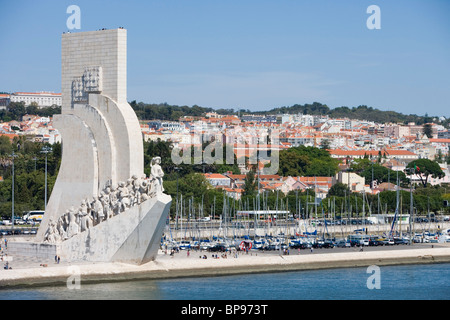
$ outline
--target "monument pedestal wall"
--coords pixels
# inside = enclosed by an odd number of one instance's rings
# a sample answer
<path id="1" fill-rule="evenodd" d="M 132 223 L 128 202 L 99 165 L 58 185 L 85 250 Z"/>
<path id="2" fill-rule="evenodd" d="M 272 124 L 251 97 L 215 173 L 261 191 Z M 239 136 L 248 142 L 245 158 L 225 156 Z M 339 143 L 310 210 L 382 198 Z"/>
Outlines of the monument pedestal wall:
<path id="1" fill-rule="evenodd" d="M 25 241 L 18 241 L 9 241 L 8 246 L 8 254 L 12 256 L 18 255 L 26 257 L 31 257 L 41 259 L 53 259 L 58 253 L 58 244 L 50 244 L 37 242 Z"/>
<path id="2" fill-rule="evenodd" d="M 137 206 L 135 206 L 81 233 L 76 235 L 69 239 L 60 243 L 58 251 L 60 256 L 66 261 L 119 262 L 123 262 L 141 264 L 152 260 L 156 257 L 165 223 L 168 215 L 171 203 L 171 197 L 164 194 L 159 194 L 158 196 L 149 199 Z"/>

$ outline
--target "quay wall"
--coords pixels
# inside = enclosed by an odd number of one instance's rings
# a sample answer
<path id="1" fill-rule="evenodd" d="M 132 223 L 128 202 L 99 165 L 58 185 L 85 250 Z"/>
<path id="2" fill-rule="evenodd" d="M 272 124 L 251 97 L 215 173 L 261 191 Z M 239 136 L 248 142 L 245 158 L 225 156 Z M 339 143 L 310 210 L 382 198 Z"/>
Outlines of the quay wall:
<path id="1" fill-rule="evenodd" d="M 281 256 L 277 255 L 267 256 L 242 256 L 238 258 L 218 259 L 200 259 L 196 258 L 174 259 L 159 259 L 139 266 L 121 263 L 102 263 L 77 265 L 78 274 L 81 280 L 81 284 L 135 280 L 163 279 L 208 276 L 206 277 L 239 274 L 275 272 L 354 267 L 367 267 L 373 265 L 381 266 L 409 264 L 419 264 L 450 263 L 450 246 L 444 246 L 439 248 L 427 249 L 416 249 L 369 252 L 355 252 Z M 9 270 L 0 276 L 0 286 L 11 287 L 23 285 L 32 286 L 66 285 L 68 280 L 73 276 L 73 268 L 66 266 L 56 266 L 45 268 L 29 268 Z"/>

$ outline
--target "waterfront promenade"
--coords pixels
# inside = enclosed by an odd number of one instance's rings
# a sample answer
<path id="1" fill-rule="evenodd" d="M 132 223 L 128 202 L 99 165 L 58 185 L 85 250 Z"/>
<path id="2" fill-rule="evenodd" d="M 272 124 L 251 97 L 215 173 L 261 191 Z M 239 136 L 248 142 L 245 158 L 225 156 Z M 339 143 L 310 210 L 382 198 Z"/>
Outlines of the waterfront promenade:
<path id="1" fill-rule="evenodd" d="M 16 286 L 47 285 L 66 286 L 76 279 L 82 283 L 108 282 L 147 279 L 159 279 L 185 277 L 215 276 L 263 272 L 277 272 L 347 267 L 363 267 L 373 265 L 383 266 L 387 265 L 410 264 L 439 263 L 450 262 L 450 243 L 434 244 L 421 244 L 381 247 L 365 247 L 363 251 L 358 248 L 342 248 L 306 250 L 290 250 L 289 255 L 281 255 L 277 252 L 262 252 L 253 250 L 248 253 L 242 252 L 229 252 L 226 257 L 221 254 L 202 251 L 181 251 L 172 255 L 160 251 L 156 260 L 139 266 L 121 263 L 71 263 L 63 261 L 57 263 L 52 259 L 38 261 L 37 259 L 29 257 L 13 256 L 9 264 L 12 269 L 6 270 L 0 269 L 0 288 L 5 289 Z M 212 258 L 217 254 L 218 258 Z"/>

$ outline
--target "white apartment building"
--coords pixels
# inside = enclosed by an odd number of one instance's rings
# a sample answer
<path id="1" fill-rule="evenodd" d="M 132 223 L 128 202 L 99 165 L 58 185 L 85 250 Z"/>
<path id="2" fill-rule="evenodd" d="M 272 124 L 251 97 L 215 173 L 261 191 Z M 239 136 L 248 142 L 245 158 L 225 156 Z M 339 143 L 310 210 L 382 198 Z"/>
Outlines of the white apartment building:
<path id="1" fill-rule="evenodd" d="M 356 192 L 362 192 L 365 188 L 365 178 L 358 175 L 356 173 L 340 171 L 341 172 L 338 172 L 334 178 L 334 182 L 333 184 L 337 182 L 342 183 L 347 185 L 351 191 Z"/>
<path id="2" fill-rule="evenodd" d="M 53 105 L 61 106 L 62 102 L 61 93 L 45 92 L 15 92 L 10 95 L 10 102 L 24 102 L 26 106 L 30 105 L 33 102 L 37 103 L 39 107 L 49 107 Z"/>
<path id="3" fill-rule="evenodd" d="M 394 125 L 384 126 L 384 136 L 394 138 L 401 138 L 405 136 L 410 136 L 411 134 L 411 130 L 410 126 Z"/>
<path id="4" fill-rule="evenodd" d="M 232 180 L 228 177 L 224 175 L 216 173 L 206 173 L 204 175 L 207 181 L 214 187 L 230 187 L 231 181 Z"/>

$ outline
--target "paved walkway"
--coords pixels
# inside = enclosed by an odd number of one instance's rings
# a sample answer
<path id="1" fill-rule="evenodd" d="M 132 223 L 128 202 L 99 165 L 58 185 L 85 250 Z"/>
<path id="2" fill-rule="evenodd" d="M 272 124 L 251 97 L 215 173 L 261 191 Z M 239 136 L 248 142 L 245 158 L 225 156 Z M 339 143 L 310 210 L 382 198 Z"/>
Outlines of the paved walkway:
<path id="1" fill-rule="evenodd" d="M 66 266 L 92 264 L 89 262 L 68 262 L 61 259 L 58 264 L 54 259 L 45 259 L 27 256 L 9 254 L 2 241 L 2 250 L 0 254 L 1 260 L 1 267 L 0 272 L 2 272 L 7 260 L 10 267 L 14 269 L 40 268 L 46 268 Z M 212 259 L 213 255 L 217 255 L 219 259 L 223 259 L 221 252 L 212 252 L 192 250 L 188 254 L 187 250 L 181 250 L 172 255 L 168 252 L 160 251 L 156 260 L 162 262 L 170 260 L 186 260 L 184 259 L 194 260 L 206 256 L 207 259 Z M 418 249 L 425 249 L 450 247 L 450 243 L 437 244 L 423 243 L 424 244 L 404 245 L 373 247 L 364 247 L 362 251 L 367 252 Z M 289 254 L 294 256 L 299 255 L 313 255 L 335 253 L 339 253 L 360 252 L 360 247 L 342 248 L 336 248 L 330 249 L 315 249 L 312 251 L 309 249 L 303 249 L 299 251 L 296 249 L 290 249 Z M 268 251 L 250 250 L 248 254 L 244 252 L 230 253 L 226 255 L 226 259 L 247 258 L 255 259 L 269 257 L 280 256 L 280 251 Z"/>

